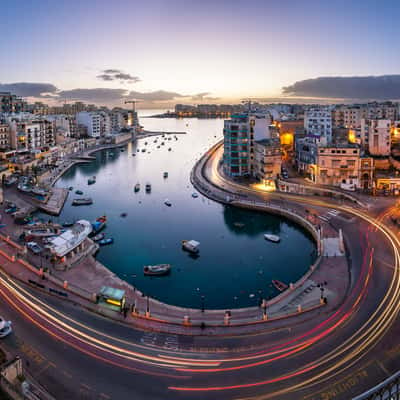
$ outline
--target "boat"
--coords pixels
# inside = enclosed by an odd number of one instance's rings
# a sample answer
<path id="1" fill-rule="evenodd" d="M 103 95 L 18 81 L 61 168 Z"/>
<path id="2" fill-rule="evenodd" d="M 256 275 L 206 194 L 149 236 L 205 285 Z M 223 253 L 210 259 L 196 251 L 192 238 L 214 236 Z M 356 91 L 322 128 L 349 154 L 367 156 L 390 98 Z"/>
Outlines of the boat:
<path id="1" fill-rule="evenodd" d="M 119 215 L 124 218 L 125 216 L 126 218 L 127 214 L 128 213 L 124 212 Z"/>
<path id="2" fill-rule="evenodd" d="M 136 154 L 134 153 L 132 153 L 132 156 L 136 156 Z"/>
<path id="3" fill-rule="evenodd" d="M 198 198 L 199 194 L 198 196 L 198 193 L 194 192 L 193 194 L 192 192 L 192 197 L 194 198 Z"/>
<path id="4" fill-rule="evenodd" d="M 122 148 L 119 150 L 122 152 L 124 152 L 124 149 Z"/>
<path id="5" fill-rule="evenodd" d="M 79 195 L 83 195 L 83 191 L 79 190 L 77 190 L 76 189 L 75 194 Z"/>
<path id="6" fill-rule="evenodd" d="M 168 178 L 168 172 L 164 172 L 163 175 L 164 178 Z"/>
<path id="7" fill-rule="evenodd" d="M 164 202 L 165 205 L 169 207 L 173 206 L 172 205 L 172 204 L 167 198 Z"/>
<path id="8" fill-rule="evenodd" d="M 147 193 L 150 193 L 151 191 L 151 184 L 147 183 L 149 184 L 146 184 L 146 188 L 145 189 Z"/>
<path id="9" fill-rule="evenodd" d="M 106 226 L 107 218 L 104 214 L 103 216 L 99 217 L 93 222 L 92 221 L 93 234 L 97 234 L 99 232 Z"/>
<path id="10" fill-rule="evenodd" d="M 135 193 L 136 192 L 139 192 L 140 190 L 140 185 L 141 184 L 137 183 L 134 188 Z"/>
<path id="11" fill-rule="evenodd" d="M 99 241 L 98 242 L 99 245 L 102 246 L 109 245 L 113 243 L 114 241 L 114 239 L 112 238 L 105 238 Z"/>
<path id="12" fill-rule="evenodd" d="M 163 143 L 162 141 L 161 145 L 165 145 L 164 141 Z"/>
<path id="13" fill-rule="evenodd" d="M 146 149 L 143 149 L 140 151 L 145 152 L 146 152 Z"/>
<path id="14" fill-rule="evenodd" d="M 104 239 L 105 238 L 105 234 L 104 233 L 100 233 L 96 235 L 91 239 L 96 242 L 97 242 Z"/>
<path id="15" fill-rule="evenodd" d="M 278 280 L 272 280 L 272 283 L 277 290 L 281 292 L 282 292 L 288 288 L 288 285 Z"/>
<path id="16" fill-rule="evenodd" d="M 200 242 L 193 240 L 182 240 L 182 248 L 187 251 L 193 253 L 197 254 L 199 251 Z"/>
<path id="17" fill-rule="evenodd" d="M 73 187 L 71 185 L 69 188 L 69 191 L 72 191 L 73 189 Z"/>
<path id="18" fill-rule="evenodd" d="M 93 200 L 90 198 L 80 198 L 76 199 L 73 199 L 72 204 L 74 206 L 89 205 L 93 204 Z"/>
<path id="19" fill-rule="evenodd" d="M 62 227 L 70 227 L 74 225 L 74 222 L 72 221 L 66 221 L 62 223 Z"/>
<path id="20" fill-rule="evenodd" d="M 154 265 L 144 266 L 143 270 L 144 274 L 145 275 L 154 276 L 158 276 L 165 275 L 170 273 L 171 268 L 170 264 L 161 264 L 157 265 Z"/>
<path id="21" fill-rule="evenodd" d="M 270 234 L 264 234 L 264 238 L 269 241 L 276 243 L 280 242 L 280 237 L 276 235 Z"/>
<path id="22" fill-rule="evenodd" d="M 172 149 L 173 148 L 168 148 L 168 151 L 171 151 Z"/>
<path id="23" fill-rule="evenodd" d="M 96 183 L 96 178 L 94 175 L 93 177 L 88 179 L 88 185 L 92 185 L 92 184 Z"/>

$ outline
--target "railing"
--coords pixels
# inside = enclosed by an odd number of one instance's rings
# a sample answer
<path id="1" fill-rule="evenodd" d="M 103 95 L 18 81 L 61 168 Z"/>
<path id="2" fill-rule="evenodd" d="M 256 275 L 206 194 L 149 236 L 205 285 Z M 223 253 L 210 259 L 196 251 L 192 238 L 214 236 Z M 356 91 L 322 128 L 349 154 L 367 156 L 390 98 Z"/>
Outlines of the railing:
<path id="1" fill-rule="evenodd" d="M 355 400 L 400 400 L 400 371 L 399 371 L 384 381 L 373 388 L 362 394 L 352 399 Z"/>

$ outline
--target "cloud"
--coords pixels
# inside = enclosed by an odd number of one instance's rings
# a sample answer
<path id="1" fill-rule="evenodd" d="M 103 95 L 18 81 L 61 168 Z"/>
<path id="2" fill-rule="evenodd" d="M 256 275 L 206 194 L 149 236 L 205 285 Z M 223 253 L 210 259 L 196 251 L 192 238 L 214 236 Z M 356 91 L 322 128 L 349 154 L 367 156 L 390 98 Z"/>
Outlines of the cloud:
<path id="1" fill-rule="evenodd" d="M 107 70 L 103 70 L 101 74 L 97 75 L 97 78 L 104 81 L 114 81 L 118 80 L 122 83 L 136 83 L 140 81 L 140 78 L 124 72 L 120 70 L 116 69 L 105 69 Z"/>
<path id="2" fill-rule="evenodd" d="M 43 83 L 21 82 L 16 83 L 0 84 L 0 91 L 10 92 L 18 96 L 27 97 L 45 97 L 46 94 L 55 94 L 58 90 L 56 86 L 52 84 L 48 83 Z"/>
<path id="3" fill-rule="evenodd" d="M 148 101 L 152 102 L 157 101 L 166 101 L 173 100 L 177 98 L 188 97 L 188 96 L 180 94 L 179 93 L 160 90 L 156 91 L 144 93 L 135 91 L 130 91 L 129 96 L 140 100 Z"/>
<path id="4" fill-rule="evenodd" d="M 219 98 L 217 97 L 212 97 L 208 96 L 212 93 L 207 92 L 203 92 L 191 96 L 191 101 L 199 101 L 208 100 L 212 101 L 219 100 Z"/>
<path id="5" fill-rule="evenodd" d="M 297 96 L 307 96 L 312 97 L 365 99 L 375 99 L 379 100 L 390 99 L 400 99 L 400 75 L 383 75 L 384 76 L 336 77 L 321 77 L 313 79 L 298 81 L 291 85 L 282 88 L 282 93 L 286 95 Z"/>
<path id="6" fill-rule="evenodd" d="M 127 94 L 127 90 L 123 89 L 99 88 L 90 89 L 78 88 L 79 89 L 65 90 L 58 92 L 59 100 L 67 100 L 82 101 L 98 103 L 103 103 L 120 102 Z"/>

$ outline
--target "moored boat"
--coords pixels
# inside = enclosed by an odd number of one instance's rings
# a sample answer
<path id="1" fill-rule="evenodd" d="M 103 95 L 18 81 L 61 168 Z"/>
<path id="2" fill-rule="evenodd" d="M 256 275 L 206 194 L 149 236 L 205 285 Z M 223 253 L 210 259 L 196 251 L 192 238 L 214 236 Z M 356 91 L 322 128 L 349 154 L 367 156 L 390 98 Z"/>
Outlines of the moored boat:
<path id="1" fill-rule="evenodd" d="M 90 198 L 80 198 L 76 199 L 73 199 L 72 204 L 74 206 L 89 205 L 93 204 L 93 200 Z"/>
<path id="2" fill-rule="evenodd" d="M 169 207 L 173 206 L 172 205 L 172 204 L 167 198 L 164 202 L 165 205 Z"/>
<path id="3" fill-rule="evenodd" d="M 195 198 L 197 198 L 199 196 L 198 193 L 194 192 L 193 194 L 192 192 L 192 197 Z"/>
<path id="4" fill-rule="evenodd" d="M 62 224 L 63 227 L 70 227 L 74 225 L 74 222 L 72 221 L 64 221 Z"/>
<path id="5" fill-rule="evenodd" d="M 83 191 L 79 190 L 77 190 L 76 189 L 75 194 L 79 195 L 83 195 Z"/>
<path id="6" fill-rule="evenodd" d="M 200 242 L 193 240 L 182 240 L 182 248 L 187 251 L 192 253 L 197 254 L 199 251 Z"/>
<path id="7" fill-rule="evenodd" d="M 91 185 L 96 183 L 96 178 L 94 175 L 93 177 L 88 179 L 88 185 Z"/>
<path id="8" fill-rule="evenodd" d="M 168 172 L 164 172 L 163 174 L 163 178 L 168 178 Z"/>
<path id="9" fill-rule="evenodd" d="M 145 189 L 147 193 L 150 193 L 151 191 L 151 184 L 147 183 L 149 184 L 146 184 L 146 188 Z"/>
<path id="10" fill-rule="evenodd" d="M 269 241 L 276 243 L 280 242 L 280 237 L 276 235 L 270 234 L 264 234 L 264 238 Z"/>
<path id="11" fill-rule="evenodd" d="M 92 221 L 93 234 L 95 234 L 99 232 L 106 226 L 107 218 L 105 215 L 98 218 L 93 222 Z"/>
<path id="12" fill-rule="evenodd" d="M 140 185 L 141 184 L 137 183 L 134 188 L 135 193 L 136 192 L 139 192 L 140 190 Z"/>
<path id="13" fill-rule="evenodd" d="M 96 235 L 91 239 L 96 242 L 97 242 L 104 239 L 105 238 L 105 234 L 104 233 L 100 233 Z"/>
<path id="14" fill-rule="evenodd" d="M 103 239 L 98 241 L 98 244 L 101 246 L 109 245 L 113 243 L 114 241 L 114 239 L 112 238 L 105 238 Z"/>
<path id="15" fill-rule="evenodd" d="M 144 266 L 143 270 L 144 274 L 144 275 L 155 276 L 159 276 L 168 274 L 170 272 L 171 268 L 170 264 L 161 264 L 157 265 L 152 265 Z"/>
<path id="16" fill-rule="evenodd" d="M 281 292 L 282 292 L 288 288 L 288 285 L 278 280 L 272 280 L 272 283 L 277 290 Z"/>

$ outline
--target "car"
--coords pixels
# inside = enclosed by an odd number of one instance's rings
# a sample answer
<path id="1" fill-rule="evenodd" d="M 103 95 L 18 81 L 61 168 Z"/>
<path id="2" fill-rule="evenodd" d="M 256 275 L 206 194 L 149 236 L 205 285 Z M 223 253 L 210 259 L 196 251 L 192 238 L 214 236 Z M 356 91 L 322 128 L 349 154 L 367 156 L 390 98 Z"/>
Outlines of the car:
<path id="1" fill-rule="evenodd" d="M 7 321 L 0 317 L 0 338 L 3 338 L 7 336 L 12 332 L 11 321 Z"/>
<path id="2" fill-rule="evenodd" d="M 42 252 L 42 248 L 35 242 L 28 242 L 27 245 L 28 249 L 32 251 L 35 254 L 40 254 Z"/>
<path id="3" fill-rule="evenodd" d="M 284 179 L 288 179 L 289 177 L 287 172 L 285 170 L 283 173 L 282 171 L 282 176 Z"/>

